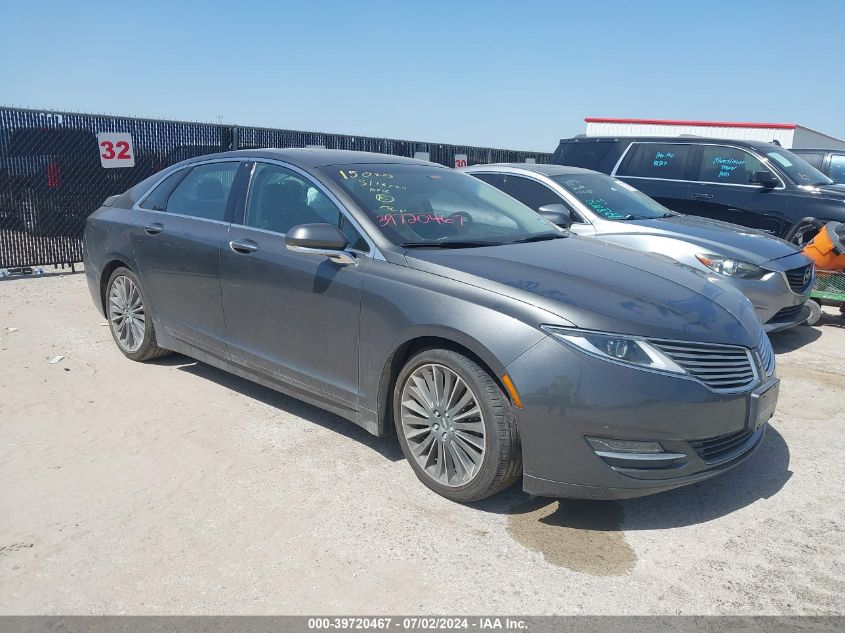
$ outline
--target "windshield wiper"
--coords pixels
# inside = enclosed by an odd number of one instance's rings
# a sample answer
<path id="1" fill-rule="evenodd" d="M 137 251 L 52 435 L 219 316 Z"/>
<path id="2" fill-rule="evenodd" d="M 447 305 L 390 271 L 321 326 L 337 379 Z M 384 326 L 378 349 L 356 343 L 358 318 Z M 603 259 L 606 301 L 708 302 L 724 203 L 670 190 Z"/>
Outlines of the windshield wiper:
<path id="1" fill-rule="evenodd" d="M 456 240 L 451 241 L 416 242 L 402 242 L 399 246 L 406 248 L 467 248 L 472 247 L 495 246 L 502 245 L 502 242 L 482 241 Z"/>
<path id="2" fill-rule="evenodd" d="M 521 243 L 535 242 L 568 237 L 566 235 L 558 233 L 543 233 L 515 240 L 509 243 L 512 243 L 510 244 Z"/>

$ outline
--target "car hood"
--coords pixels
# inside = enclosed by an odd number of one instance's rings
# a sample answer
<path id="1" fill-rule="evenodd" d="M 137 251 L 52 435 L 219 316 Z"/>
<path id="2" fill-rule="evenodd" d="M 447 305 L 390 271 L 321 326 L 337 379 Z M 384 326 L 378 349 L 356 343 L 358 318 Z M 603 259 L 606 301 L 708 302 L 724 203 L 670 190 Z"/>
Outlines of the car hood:
<path id="1" fill-rule="evenodd" d="M 622 236 L 626 234 L 647 235 L 679 239 L 697 246 L 699 253 L 721 255 L 759 265 L 772 260 L 793 255 L 801 250 L 795 245 L 761 231 L 721 221 L 707 220 L 685 215 L 675 215 L 664 218 L 618 222 L 605 222 L 597 228 L 599 237 L 606 236 Z"/>
<path id="2" fill-rule="evenodd" d="M 752 305 L 743 294 L 728 284 L 669 258 L 642 253 L 593 238 L 570 237 L 542 242 L 462 249 L 413 249 L 406 253 L 407 266 L 480 287 L 540 307 L 581 328 L 651 337 L 753 346 L 757 344 L 762 329 Z"/>
<path id="3" fill-rule="evenodd" d="M 818 197 L 845 202 L 845 184 L 830 184 L 832 185 L 810 186 L 799 186 L 799 189 L 815 197 Z"/>

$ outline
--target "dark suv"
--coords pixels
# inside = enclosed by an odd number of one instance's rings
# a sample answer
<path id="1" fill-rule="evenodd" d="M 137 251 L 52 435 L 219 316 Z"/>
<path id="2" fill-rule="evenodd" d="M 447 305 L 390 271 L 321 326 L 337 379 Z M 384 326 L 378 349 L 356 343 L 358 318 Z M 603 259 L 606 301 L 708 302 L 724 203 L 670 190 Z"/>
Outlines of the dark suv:
<path id="1" fill-rule="evenodd" d="M 845 184 L 845 149 L 836 150 L 826 149 L 792 149 L 791 151 L 815 167 L 830 178 L 834 183 L 841 184 Z"/>
<path id="2" fill-rule="evenodd" d="M 554 163 L 587 168 L 607 173 L 627 182 L 674 211 L 748 226 L 789 240 L 791 230 L 801 218 L 812 217 L 822 220 L 845 221 L 845 185 L 837 185 L 811 165 L 788 150 L 769 143 L 690 137 L 578 137 L 561 140 L 553 159 Z"/>

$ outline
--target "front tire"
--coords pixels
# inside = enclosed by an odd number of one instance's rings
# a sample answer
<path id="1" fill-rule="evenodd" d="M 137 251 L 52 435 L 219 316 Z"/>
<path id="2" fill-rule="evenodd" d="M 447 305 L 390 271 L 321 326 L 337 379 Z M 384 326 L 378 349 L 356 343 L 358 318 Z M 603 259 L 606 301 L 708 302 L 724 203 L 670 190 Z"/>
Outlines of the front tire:
<path id="1" fill-rule="evenodd" d="M 418 478 L 429 488 L 448 499 L 459 502 L 472 502 L 494 495 L 513 484 L 522 474 L 520 443 L 515 418 L 510 401 L 490 375 L 473 360 L 453 350 L 430 349 L 419 352 L 408 361 L 398 376 L 393 392 L 393 413 L 397 434 L 404 454 Z"/>
<path id="2" fill-rule="evenodd" d="M 169 350 L 158 347 L 153 323 L 149 311 L 148 304 L 139 279 L 132 271 L 124 267 L 118 267 L 111 275 L 106 287 L 105 309 L 113 338 L 119 349 L 127 358 L 142 362 L 161 357 L 169 353 Z"/>

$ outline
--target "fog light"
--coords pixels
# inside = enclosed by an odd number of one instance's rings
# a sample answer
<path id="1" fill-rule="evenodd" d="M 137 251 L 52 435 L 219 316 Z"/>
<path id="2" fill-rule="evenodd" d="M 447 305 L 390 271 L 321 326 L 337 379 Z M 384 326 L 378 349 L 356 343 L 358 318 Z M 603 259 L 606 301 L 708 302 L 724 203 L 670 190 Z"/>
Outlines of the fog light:
<path id="1" fill-rule="evenodd" d="M 586 437 L 585 438 L 595 451 L 622 453 L 663 453 L 664 449 L 659 442 L 649 442 L 622 440 L 603 438 Z"/>

